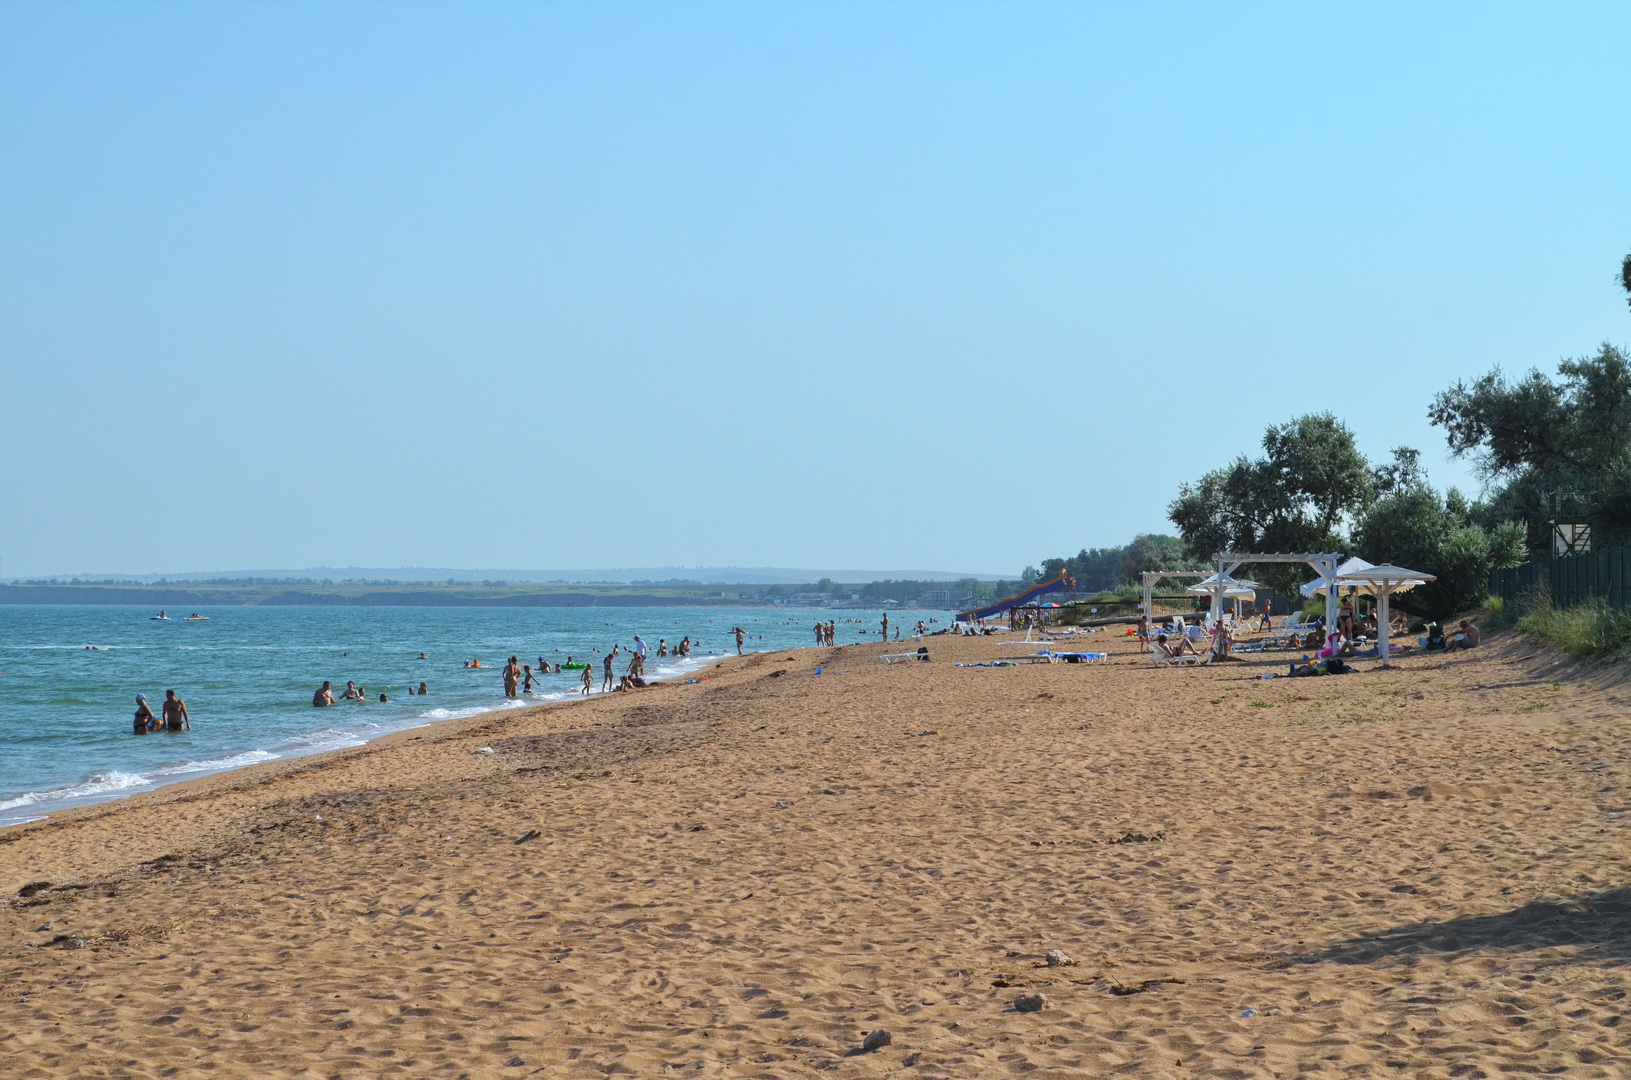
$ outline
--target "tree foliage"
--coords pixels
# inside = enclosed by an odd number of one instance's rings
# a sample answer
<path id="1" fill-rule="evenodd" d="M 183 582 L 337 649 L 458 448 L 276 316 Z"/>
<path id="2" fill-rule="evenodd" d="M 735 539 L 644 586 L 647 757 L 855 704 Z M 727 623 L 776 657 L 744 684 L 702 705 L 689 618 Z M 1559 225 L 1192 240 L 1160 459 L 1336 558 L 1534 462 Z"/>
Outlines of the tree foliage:
<path id="1" fill-rule="evenodd" d="M 1175 570 L 1201 568 L 1207 564 L 1198 561 L 1181 538 L 1164 534 L 1139 534 L 1127 545 L 1103 548 L 1083 549 L 1074 557 L 1044 559 L 1041 565 L 1040 580 L 1055 577 L 1062 571 L 1076 580 L 1078 592 L 1086 593 L 1107 591 L 1134 580 L 1143 570 Z"/>
<path id="2" fill-rule="evenodd" d="M 1388 562 L 1435 576 L 1437 580 L 1397 596 L 1393 603 L 1411 612 L 1443 619 L 1476 606 L 1486 597 L 1492 569 L 1521 564 L 1527 551 L 1522 528 L 1510 522 L 1487 528 L 1478 522 L 1480 508 L 1452 488 L 1442 499 L 1418 472 L 1415 477 L 1374 501 L 1357 518 L 1349 550 L 1373 562 Z"/>
<path id="3" fill-rule="evenodd" d="M 1244 456 L 1183 486 L 1167 512 L 1191 550 L 1203 555 L 1226 551 L 1272 553 L 1340 551 L 1343 531 L 1353 514 L 1415 469 L 1414 451 L 1405 451 L 1383 470 L 1374 469 L 1357 447 L 1353 433 L 1332 414 L 1309 414 L 1267 429 L 1263 439 L 1264 456 L 1252 460 Z M 1308 576 L 1304 568 L 1266 564 L 1250 571 L 1252 576 L 1287 591 Z"/>
<path id="4" fill-rule="evenodd" d="M 1428 415 L 1434 424 L 1443 428 L 1453 455 L 1471 457 L 1485 479 L 1501 485 L 1490 504 L 1503 512 L 1527 520 L 1530 547 L 1544 547 L 1553 518 L 1582 516 L 1591 522 L 1595 545 L 1631 540 L 1631 358 L 1606 342 L 1596 355 L 1560 362 L 1556 382 L 1536 369 L 1517 381 L 1509 381 L 1499 368 L 1470 383 L 1460 382 L 1436 396 Z"/>

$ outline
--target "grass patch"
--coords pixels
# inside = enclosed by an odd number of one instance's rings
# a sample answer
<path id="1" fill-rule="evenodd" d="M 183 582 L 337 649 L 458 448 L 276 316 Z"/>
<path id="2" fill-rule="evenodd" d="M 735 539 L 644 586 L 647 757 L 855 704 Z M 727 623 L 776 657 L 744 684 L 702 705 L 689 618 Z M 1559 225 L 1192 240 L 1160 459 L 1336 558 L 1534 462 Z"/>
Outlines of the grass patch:
<path id="1" fill-rule="evenodd" d="M 1251 702 L 1249 707 L 1266 709 L 1275 707 L 1274 705 L 1268 702 L 1261 700 L 1255 700 Z"/>
<path id="2" fill-rule="evenodd" d="M 1594 598 L 1569 608 L 1555 608 L 1545 596 L 1539 596 L 1516 621 L 1517 630 L 1526 638 L 1552 645 L 1576 660 L 1619 657 L 1631 654 L 1631 611 L 1612 607 L 1602 598 Z"/>

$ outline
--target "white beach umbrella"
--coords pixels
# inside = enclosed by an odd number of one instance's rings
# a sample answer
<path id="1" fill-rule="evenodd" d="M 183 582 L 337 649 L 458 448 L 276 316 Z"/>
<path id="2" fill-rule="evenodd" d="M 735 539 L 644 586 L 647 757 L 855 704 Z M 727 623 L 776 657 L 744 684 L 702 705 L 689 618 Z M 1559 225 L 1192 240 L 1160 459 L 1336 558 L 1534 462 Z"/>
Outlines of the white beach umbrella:
<path id="1" fill-rule="evenodd" d="M 1305 598 L 1310 598 L 1318 593 L 1326 590 L 1333 580 L 1340 579 L 1344 574 L 1373 568 L 1374 564 L 1357 557 L 1351 557 L 1343 562 L 1337 567 L 1335 578 L 1320 578 L 1302 585 L 1299 590 L 1300 594 Z"/>
<path id="2" fill-rule="evenodd" d="M 1208 595 L 1214 597 L 1213 610 L 1215 616 L 1222 617 L 1224 598 L 1237 600 L 1236 615 L 1238 619 L 1238 601 L 1244 599 L 1255 599 L 1255 590 L 1260 587 L 1259 583 L 1252 581 L 1215 573 L 1187 588 L 1186 592 L 1197 595 Z"/>
<path id="3" fill-rule="evenodd" d="M 1382 667 L 1389 666 L 1389 599 L 1393 593 L 1406 591 L 1435 580 L 1435 576 L 1403 568 L 1390 564 L 1376 565 L 1337 574 L 1334 580 L 1339 587 L 1347 587 L 1375 596 L 1378 600 L 1378 653 Z"/>

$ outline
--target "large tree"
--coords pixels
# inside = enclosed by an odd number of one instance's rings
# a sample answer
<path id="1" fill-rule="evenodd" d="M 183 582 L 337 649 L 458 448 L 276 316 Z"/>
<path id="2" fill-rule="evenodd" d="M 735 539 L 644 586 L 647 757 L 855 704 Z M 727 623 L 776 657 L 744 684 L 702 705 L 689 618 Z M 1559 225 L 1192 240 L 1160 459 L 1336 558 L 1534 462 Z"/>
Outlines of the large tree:
<path id="1" fill-rule="evenodd" d="M 1444 428 L 1452 454 L 1472 458 L 1484 479 L 1499 486 L 1490 503 L 1501 512 L 1526 520 L 1530 547 L 1540 550 L 1548 543 L 1552 519 L 1583 518 L 1592 525 L 1594 546 L 1631 541 L 1631 358 L 1606 342 L 1596 355 L 1561 362 L 1557 382 L 1535 369 L 1513 382 L 1498 369 L 1470 383 L 1461 382 L 1436 396 L 1428 415 L 1434 424 Z"/>
<path id="2" fill-rule="evenodd" d="M 1486 598 L 1491 570 L 1520 564 L 1526 555 L 1523 528 L 1509 522 L 1486 528 L 1478 522 L 1480 508 L 1452 489 L 1442 499 L 1417 472 L 1365 508 L 1356 521 L 1349 551 L 1375 562 L 1388 562 L 1435 576 L 1437 580 L 1398 596 L 1394 602 L 1403 609 L 1442 620 L 1476 606 Z"/>
<path id="3" fill-rule="evenodd" d="M 1354 513 L 1374 499 L 1379 489 L 1394 482 L 1392 474 L 1373 469 L 1356 445 L 1353 433 L 1330 413 L 1306 415 L 1266 430 L 1262 443 L 1264 456 L 1252 460 L 1244 456 L 1180 488 L 1179 497 L 1168 506 L 1168 514 L 1191 549 L 1205 556 L 1222 551 L 1274 553 L 1342 551 L 1342 533 Z M 1265 564 L 1242 572 L 1286 590 L 1307 577 L 1306 568 Z"/>

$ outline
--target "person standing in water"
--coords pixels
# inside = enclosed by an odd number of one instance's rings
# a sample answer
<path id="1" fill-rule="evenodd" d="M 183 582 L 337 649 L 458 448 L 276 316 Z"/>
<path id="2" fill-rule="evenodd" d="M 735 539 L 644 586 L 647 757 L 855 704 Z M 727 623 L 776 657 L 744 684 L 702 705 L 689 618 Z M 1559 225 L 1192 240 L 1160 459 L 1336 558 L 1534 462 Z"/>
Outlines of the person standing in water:
<path id="1" fill-rule="evenodd" d="M 739 656 L 743 654 L 743 644 L 745 637 L 745 631 L 739 626 L 732 628 Z"/>
<path id="2" fill-rule="evenodd" d="M 190 730 L 190 720 L 185 702 L 177 696 L 174 690 L 166 690 L 166 699 L 162 707 L 162 712 L 165 726 L 168 731 L 175 732 L 186 730 Z"/>
<path id="3" fill-rule="evenodd" d="M 155 717 L 144 696 L 139 693 L 136 697 L 136 708 L 133 722 L 134 726 L 133 735 L 146 735 L 154 724 Z"/>
<path id="4" fill-rule="evenodd" d="M 603 677 L 602 691 L 604 692 L 612 688 L 615 682 L 613 671 L 614 657 L 616 653 L 616 648 L 611 652 L 607 653 L 603 659 L 604 679 Z"/>
<path id="5" fill-rule="evenodd" d="M 516 657 L 510 656 L 503 670 L 504 695 L 508 698 L 515 698 L 519 695 L 517 688 L 521 672 Z"/>
<path id="6" fill-rule="evenodd" d="M 314 707 L 323 707 L 335 705 L 335 700 L 332 690 L 330 681 L 326 680 L 314 695 L 312 703 Z"/>
<path id="7" fill-rule="evenodd" d="M 582 670 L 582 692 L 583 696 L 588 696 L 591 692 L 593 683 L 592 668 L 586 664 Z"/>

